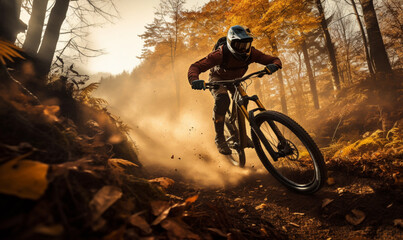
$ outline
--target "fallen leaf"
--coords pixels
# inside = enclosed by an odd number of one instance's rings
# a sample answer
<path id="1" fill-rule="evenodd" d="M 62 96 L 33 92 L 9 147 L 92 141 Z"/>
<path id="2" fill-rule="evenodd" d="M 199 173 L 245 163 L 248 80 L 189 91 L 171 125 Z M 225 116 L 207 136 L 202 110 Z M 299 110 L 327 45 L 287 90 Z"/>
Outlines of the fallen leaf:
<path id="1" fill-rule="evenodd" d="M 149 180 L 149 182 L 154 182 L 160 184 L 163 188 L 167 189 L 169 186 L 173 185 L 175 181 L 169 178 L 165 177 L 159 177 L 161 178 L 157 178 Z"/>
<path id="2" fill-rule="evenodd" d="M 240 208 L 238 212 L 241 213 L 246 213 L 246 210 L 243 208 L 241 208 L 241 210 Z"/>
<path id="3" fill-rule="evenodd" d="M 93 231 L 98 231 L 104 227 L 107 223 L 107 222 L 104 218 L 100 217 L 99 218 L 91 223 L 91 227 Z"/>
<path id="4" fill-rule="evenodd" d="M 28 156 L 25 154 L 7 162 L 0 166 L 0 193 L 17 196 L 17 197 L 36 200 L 40 198 L 44 193 L 47 188 L 48 182 L 46 177 L 49 166 L 46 164 L 40 162 L 28 160 L 21 160 L 23 156 Z"/>
<path id="5" fill-rule="evenodd" d="M 217 234 L 222 237 L 227 237 L 227 234 L 226 234 L 222 231 L 220 229 L 214 228 L 208 228 L 206 229 Z"/>
<path id="6" fill-rule="evenodd" d="M 124 226 L 120 227 L 120 228 L 113 231 L 103 238 L 103 240 L 122 240 L 124 239 L 124 235 L 126 230 L 126 228 L 127 227 Z"/>
<path id="7" fill-rule="evenodd" d="M 242 201 L 242 199 L 240 198 L 235 198 L 234 200 L 235 202 L 240 201 Z"/>
<path id="8" fill-rule="evenodd" d="M 304 216 L 306 214 L 304 213 L 294 212 L 296 213 L 292 213 L 295 215 Z"/>
<path id="9" fill-rule="evenodd" d="M 156 200 L 158 201 L 153 201 L 150 203 L 152 212 L 154 216 L 158 216 L 159 215 L 167 209 L 170 208 L 170 203 L 166 201 L 162 201 Z"/>
<path id="10" fill-rule="evenodd" d="M 172 199 L 180 200 L 182 201 L 185 200 L 181 197 L 175 195 L 169 194 L 165 194 L 166 196 Z"/>
<path id="11" fill-rule="evenodd" d="M 326 198 L 322 201 L 322 208 L 326 207 L 328 205 L 335 200 L 327 198 Z"/>
<path id="12" fill-rule="evenodd" d="M 264 227 L 260 227 L 262 228 L 260 230 L 263 235 L 264 236 L 268 237 L 269 235 L 267 231 Z"/>
<path id="13" fill-rule="evenodd" d="M 150 226 L 144 218 L 139 215 L 143 213 L 141 212 L 133 215 L 129 218 L 129 222 L 130 224 L 139 228 L 146 234 L 151 234 L 152 232 L 152 230 Z"/>
<path id="14" fill-rule="evenodd" d="M 335 183 L 335 179 L 333 177 L 329 177 L 327 180 L 327 184 L 330 186 L 334 185 Z"/>
<path id="15" fill-rule="evenodd" d="M 93 217 L 93 221 L 97 220 L 109 207 L 119 199 L 121 198 L 122 194 L 122 192 L 120 188 L 114 186 L 108 185 L 103 187 L 94 195 L 94 196 L 92 200 L 90 201 L 89 205 L 92 212 Z"/>
<path id="16" fill-rule="evenodd" d="M 168 231 L 168 236 L 172 235 L 178 239 L 190 239 L 197 240 L 202 239 L 198 235 L 190 231 L 188 226 L 184 223 L 181 220 L 180 222 L 174 219 L 165 219 L 162 223 L 161 221 L 161 226 Z"/>
<path id="17" fill-rule="evenodd" d="M 188 198 L 185 202 L 181 203 L 177 203 L 171 206 L 168 202 L 164 201 L 152 201 L 151 204 L 152 213 L 157 217 L 152 223 L 151 225 L 157 225 L 162 221 L 168 217 L 169 214 L 171 218 L 172 217 L 175 217 L 179 219 L 184 216 L 186 207 L 192 202 L 196 201 L 199 195 L 195 195 L 195 196 Z"/>
<path id="18" fill-rule="evenodd" d="M 339 195 L 341 195 L 345 192 L 347 191 L 343 188 L 337 188 L 336 191 Z"/>
<path id="19" fill-rule="evenodd" d="M 77 170 L 82 167 L 88 165 L 88 163 L 90 163 L 94 161 L 92 160 L 84 159 L 80 159 L 80 160 L 58 164 L 54 164 L 50 165 L 50 170 L 48 178 L 50 179 L 54 179 L 55 177 L 65 175 L 71 170 Z"/>
<path id="20" fill-rule="evenodd" d="M 163 221 L 163 220 L 167 218 L 171 209 L 171 207 L 170 207 L 166 209 L 152 222 L 151 226 L 152 224 L 153 226 L 157 225 Z"/>
<path id="21" fill-rule="evenodd" d="M 403 220 L 401 219 L 395 219 L 393 222 L 395 227 L 396 226 L 403 228 Z"/>
<path id="22" fill-rule="evenodd" d="M 371 194 L 375 193 L 374 189 L 369 186 L 363 186 L 359 189 L 359 193 L 362 194 Z"/>
<path id="23" fill-rule="evenodd" d="M 59 121 L 58 117 L 56 115 L 57 111 L 58 113 L 60 109 L 60 107 L 56 105 L 51 105 L 53 106 L 44 106 L 43 113 L 46 118 L 49 122 L 55 122 Z"/>
<path id="24" fill-rule="evenodd" d="M 256 210 L 262 210 L 266 208 L 267 206 L 267 204 L 263 203 L 255 207 Z"/>
<path id="25" fill-rule="evenodd" d="M 108 166 L 112 168 L 112 169 L 121 173 L 123 173 L 125 169 L 126 168 L 130 168 L 137 167 L 135 168 L 139 167 L 138 165 L 134 163 L 124 159 L 110 158 L 112 159 L 108 159 Z"/>
<path id="26" fill-rule="evenodd" d="M 359 210 L 355 209 L 354 209 L 350 211 L 353 213 L 351 214 L 347 214 L 345 217 L 346 221 L 353 225 L 358 225 L 363 222 L 366 216 L 365 213 Z"/>
<path id="27" fill-rule="evenodd" d="M 401 176 L 401 175 L 397 173 L 393 173 L 392 176 L 394 180 L 394 184 L 399 185 L 403 185 L 403 176 Z"/>
<path id="28" fill-rule="evenodd" d="M 194 195 L 194 196 L 188 198 L 184 201 L 188 204 L 193 203 L 197 200 L 199 195 Z"/>
<path id="29" fill-rule="evenodd" d="M 33 147 L 30 143 L 26 142 L 22 142 L 17 146 L 2 144 L 1 145 L 1 146 L 9 150 L 16 152 L 25 152 L 30 151 L 30 153 L 29 155 L 33 153 L 31 152 L 37 151 L 41 151 L 38 149 Z"/>
<path id="30" fill-rule="evenodd" d="M 134 163 L 124 159 L 110 158 L 112 159 L 108 159 L 108 164 L 114 165 L 116 166 L 118 164 L 125 166 L 134 167 L 139 167 L 138 165 Z"/>
<path id="31" fill-rule="evenodd" d="M 300 227 L 301 226 L 297 224 L 292 222 L 289 222 L 289 224 L 296 227 Z"/>
<path id="32" fill-rule="evenodd" d="M 64 230 L 63 226 L 60 224 L 57 224 L 48 226 L 43 225 L 39 225 L 35 227 L 33 231 L 38 234 L 40 234 L 55 237 L 60 236 L 63 234 Z"/>
<path id="33" fill-rule="evenodd" d="M 124 175 L 131 174 L 134 170 L 135 169 L 139 167 L 138 165 L 125 159 L 111 158 L 112 159 L 108 159 L 108 167 L 109 167 L 111 171 L 111 175 L 117 180 L 118 184 L 122 185 L 124 182 Z M 104 144 L 103 140 L 101 144 Z"/>

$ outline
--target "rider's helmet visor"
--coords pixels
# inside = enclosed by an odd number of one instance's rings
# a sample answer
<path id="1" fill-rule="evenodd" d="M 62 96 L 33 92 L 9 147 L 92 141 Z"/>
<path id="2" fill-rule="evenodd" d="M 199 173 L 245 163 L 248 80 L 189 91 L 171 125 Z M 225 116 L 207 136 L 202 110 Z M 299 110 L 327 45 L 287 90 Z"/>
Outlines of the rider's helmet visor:
<path id="1" fill-rule="evenodd" d="M 237 52 L 242 53 L 244 53 L 249 52 L 251 45 L 251 41 L 233 41 L 232 45 L 231 43 L 233 49 Z"/>

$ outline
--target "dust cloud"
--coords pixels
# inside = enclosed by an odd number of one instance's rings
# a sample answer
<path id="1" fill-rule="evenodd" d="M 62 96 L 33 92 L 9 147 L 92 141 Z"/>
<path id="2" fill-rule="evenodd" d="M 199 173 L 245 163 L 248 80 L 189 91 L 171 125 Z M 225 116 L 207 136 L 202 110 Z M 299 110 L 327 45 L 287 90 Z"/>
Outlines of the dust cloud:
<path id="1" fill-rule="evenodd" d="M 152 74 L 153 70 L 144 65 L 134 70 L 132 74 L 126 74 L 102 81 L 96 95 L 102 97 L 110 103 L 110 111 L 119 116 L 127 124 L 131 127 L 130 135 L 138 150 L 139 158 L 145 169 L 152 174 L 178 178 L 204 186 L 219 187 L 237 184 L 241 180 L 252 173 L 261 173 L 265 171 L 255 155 L 254 150 L 247 149 L 247 166 L 243 169 L 233 166 L 226 157 L 218 153 L 214 141 L 214 128 L 212 118 L 212 111 L 214 103 L 213 98 L 209 91 L 200 91 L 192 90 L 187 79 L 187 70 L 191 63 L 198 59 L 181 59 L 176 66 L 182 66 L 176 69 L 176 77 L 180 82 L 180 100 L 178 104 L 174 80 L 170 71 L 157 71 L 159 74 Z M 200 78 L 208 80 L 208 73 L 203 73 Z"/>

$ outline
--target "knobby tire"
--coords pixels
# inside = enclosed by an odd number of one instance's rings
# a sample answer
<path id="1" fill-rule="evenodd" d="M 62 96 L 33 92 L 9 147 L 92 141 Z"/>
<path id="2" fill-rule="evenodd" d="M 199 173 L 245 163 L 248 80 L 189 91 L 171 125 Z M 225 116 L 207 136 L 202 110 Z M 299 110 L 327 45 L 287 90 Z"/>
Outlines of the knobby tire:
<path id="1" fill-rule="evenodd" d="M 289 117 L 281 113 L 274 111 L 264 111 L 255 116 L 255 121 L 259 129 L 268 133 L 264 136 L 271 142 L 272 149 L 276 152 L 281 152 L 281 145 L 275 134 L 270 134 L 270 130 L 264 130 L 270 121 L 280 127 L 280 132 L 283 128 L 283 133 L 288 134 L 294 139 L 287 139 L 287 136 L 283 136 L 288 140 L 286 145 L 288 146 L 289 156 L 281 157 L 275 162 L 272 157 L 268 152 L 256 133 L 252 129 L 252 139 L 258 156 L 265 167 L 277 180 L 291 190 L 304 194 L 311 194 L 319 190 L 323 185 L 326 180 L 326 169 L 323 157 L 318 147 L 306 131 L 297 123 Z M 311 174 L 313 178 L 301 184 L 302 179 L 310 177 Z M 300 151 L 305 148 L 306 152 Z M 278 141 L 277 146 L 275 140 Z M 302 154 L 305 158 L 301 157 Z"/>

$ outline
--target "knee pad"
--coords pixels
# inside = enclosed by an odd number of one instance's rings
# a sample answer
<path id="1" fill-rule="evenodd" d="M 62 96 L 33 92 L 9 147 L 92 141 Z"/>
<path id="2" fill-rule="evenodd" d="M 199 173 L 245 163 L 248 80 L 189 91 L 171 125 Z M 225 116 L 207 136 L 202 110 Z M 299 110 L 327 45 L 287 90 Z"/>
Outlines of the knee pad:
<path id="1" fill-rule="evenodd" d="M 225 116 L 230 104 L 230 99 L 228 95 L 229 94 L 220 94 L 216 96 L 215 100 L 214 111 L 214 115 L 216 119 L 216 116 Z"/>

